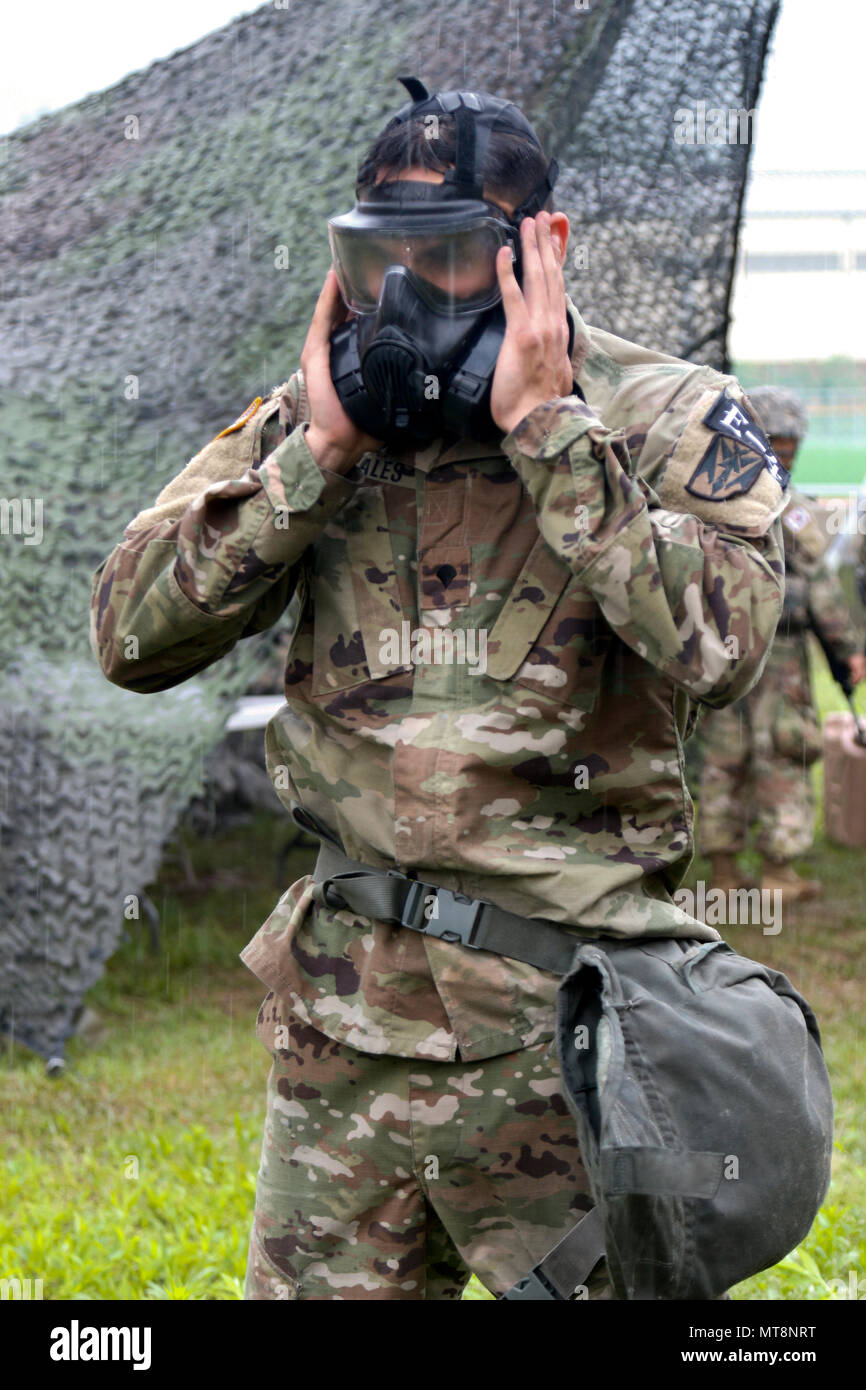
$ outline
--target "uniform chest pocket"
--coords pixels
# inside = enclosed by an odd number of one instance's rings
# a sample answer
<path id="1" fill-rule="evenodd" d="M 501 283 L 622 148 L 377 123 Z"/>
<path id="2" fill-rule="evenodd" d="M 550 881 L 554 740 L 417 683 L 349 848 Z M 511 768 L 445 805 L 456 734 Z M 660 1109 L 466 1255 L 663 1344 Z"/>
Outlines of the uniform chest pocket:
<path id="1" fill-rule="evenodd" d="M 509 681 L 562 704 L 589 712 L 596 703 L 603 665 L 613 636 L 591 594 L 539 535 L 488 638 L 487 675 L 498 681 Z"/>
<path id="2" fill-rule="evenodd" d="M 324 695 L 413 670 L 393 657 L 401 651 L 400 635 L 404 612 L 394 562 L 382 486 L 359 487 L 353 502 L 328 523 L 314 548 L 314 561 L 310 578 L 314 627 L 312 695 Z"/>

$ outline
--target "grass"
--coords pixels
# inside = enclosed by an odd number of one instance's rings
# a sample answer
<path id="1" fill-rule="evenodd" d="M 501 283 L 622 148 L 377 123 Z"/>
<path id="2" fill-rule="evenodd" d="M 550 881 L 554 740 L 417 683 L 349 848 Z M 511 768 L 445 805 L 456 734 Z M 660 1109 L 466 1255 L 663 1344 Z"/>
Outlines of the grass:
<path id="1" fill-rule="evenodd" d="M 798 487 L 807 491 L 811 484 L 828 484 L 859 487 L 866 475 L 866 449 L 862 443 L 855 440 L 841 439 L 836 441 L 812 440 L 807 437 L 797 455 L 795 482 Z"/>
<path id="2" fill-rule="evenodd" d="M 0 1216 L 0 1276 L 42 1279 L 45 1299 L 240 1299 L 261 1137 L 268 1058 L 254 1034 L 255 1014 L 265 991 L 236 955 L 268 914 L 280 891 L 275 879 L 276 855 L 290 833 L 286 821 L 262 812 L 246 827 L 189 845 L 198 884 L 189 886 L 179 864 L 167 857 L 154 895 L 162 920 L 159 951 L 152 955 L 144 927 L 136 923 L 87 1000 L 98 1022 L 68 1045 L 69 1070 L 59 1082 L 46 1078 L 41 1060 L 10 1043 L 0 1059 L 5 1104 L 0 1126 L 5 1201 Z M 863 852 L 834 847 L 820 838 L 807 866 L 824 883 L 825 898 L 786 918 L 781 934 L 765 938 L 758 927 L 730 927 L 725 933 L 735 948 L 784 970 L 811 1001 L 821 1024 L 837 1107 L 837 1139 L 830 1193 L 806 1241 L 782 1263 L 737 1287 L 733 1298 L 823 1300 L 849 1297 L 866 1273 L 866 1138 L 862 1123 L 866 1085 L 862 1046 L 860 962 L 866 952 L 866 918 L 863 911 Z M 822 665 L 816 664 L 819 701 L 823 710 L 845 706 Z M 289 855 L 285 883 L 307 871 L 312 852 L 304 848 Z M 468 1300 L 491 1299 L 475 1278 L 463 1296 Z M 695 860 L 687 883 L 706 875 L 707 863 Z"/>
<path id="3" fill-rule="evenodd" d="M 87 1000 L 99 1024 L 68 1044 L 69 1072 L 58 1082 L 47 1078 L 40 1060 L 12 1045 L 3 1058 L 4 1107 L 2 1137 L 5 1201 L 0 1216 L 0 1274 L 43 1279 L 46 1299 L 227 1299 L 240 1298 L 259 1153 L 268 1058 L 253 1032 L 257 1008 L 266 991 L 236 957 L 279 895 L 273 880 L 276 850 L 289 834 L 284 822 L 262 813 L 249 827 L 191 846 L 199 887 L 188 888 L 179 869 L 166 864 L 154 897 L 162 913 L 160 952 L 151 955 L 145 929 L 137 923 Z M 306 871 L 307 850 L 301 864 L 289 864 L 296 876 Z"/>

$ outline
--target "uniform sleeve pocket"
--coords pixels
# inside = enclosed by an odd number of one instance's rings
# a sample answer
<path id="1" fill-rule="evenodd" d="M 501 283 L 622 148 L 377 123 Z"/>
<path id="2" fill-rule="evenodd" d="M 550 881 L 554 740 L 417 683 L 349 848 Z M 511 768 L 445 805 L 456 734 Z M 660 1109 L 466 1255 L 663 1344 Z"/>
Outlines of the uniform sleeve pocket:
<path id="1" fill-rule="evenodd" d="M 497 680 L 515 679 L 518 672 L 527 662 L 569 579 L 570 571 L 554 554 L 543 538 L 539 535 L 488 637 L 487 674 Z"/>
<path id="2" fill-rule="evenodd" d="M 552 701 L 588 711 L 594 707 L 611 633 L 592 594 L 539 536 L 488 638 L 487 675 L 498 681 L 510 681 Z"/>

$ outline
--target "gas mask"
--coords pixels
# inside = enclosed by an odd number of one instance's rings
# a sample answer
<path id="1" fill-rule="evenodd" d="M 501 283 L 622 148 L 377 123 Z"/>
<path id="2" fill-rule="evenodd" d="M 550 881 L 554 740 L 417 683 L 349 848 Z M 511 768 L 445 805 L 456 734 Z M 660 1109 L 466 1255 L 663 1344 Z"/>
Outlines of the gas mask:
<path id="1" fill-rule="evenodd" d="M 501 247 L 509 244 L 520 284 L 520 221 L 540 208 L 549 195 L 559 169 L 552 160 L 544 181 L 511 217 L 483 198 L 480 172 L 493 127 L 518 133 L 539 145 L 531 126 L 512 103 L 482 93 L 454 92 L 430 96 L 415 78 L 400 78 L 414 99 L 391 122 L 449 113 L 455 118 L 455 167 L 445 172 L 443 184 L 404 180 L 381 183 L 349 213 L 328 221 L 332 257 L 344 302 L 353 316 L 331 336 L 331 375 L 344 410 L 361 430 L 398 448 L 408 448 L 450 435 L 485 441 L 502 436 L 490 413 L 490 391 L 506 323 L 494 260 Z"/>

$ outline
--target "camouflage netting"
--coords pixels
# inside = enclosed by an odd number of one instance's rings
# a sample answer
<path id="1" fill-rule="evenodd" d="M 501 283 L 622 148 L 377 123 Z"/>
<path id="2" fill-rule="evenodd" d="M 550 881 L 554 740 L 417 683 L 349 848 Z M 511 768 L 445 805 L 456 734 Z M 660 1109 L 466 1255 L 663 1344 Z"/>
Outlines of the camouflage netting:
<path id="1" fill-rule="evenodd" d="M 262 672 L 279 631 L 243 642 L 215 668 L 171 691 L 143 697 L 109 686 L 89 655 L 88 614 L 91 574 L 120 538 L 124 525 L 209 438 L 293 370 L 328 261 L 325 217 L 350 206 L 358 157 L 404 96 L 395 73 L 415 72 L 431 87 L 473 86 L 509 95 L 523 107 L 563 168 L 557 199 L 574 224 L 568 286 L 588 321 L 675 354 L 723 366 L 730 285 L 749 144 L 676 143 L 677 110 L 754 108 L 776 4 L 768 0 L 593 0 L 587 9 L 566 0 L 406 0 L 383 7 L 379 0 L 294 0 L 284 9 L 271 4 L 113 86 L 2 141 L 0 420 L 4 499 L 43 503 L 41 543 L 15 533 L 16 509 L 6 506 L 1 519 L 0 744 L 4 781 L 0 806 L 0 1027 L 47 1057 L 62 1052 L 84 995 L 121 937 L 124 902 L 154 878 L 165 842 L 189 798 L 201 790 L 204 766 L 233 700 Z"/>

